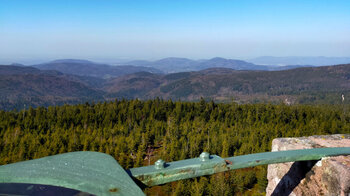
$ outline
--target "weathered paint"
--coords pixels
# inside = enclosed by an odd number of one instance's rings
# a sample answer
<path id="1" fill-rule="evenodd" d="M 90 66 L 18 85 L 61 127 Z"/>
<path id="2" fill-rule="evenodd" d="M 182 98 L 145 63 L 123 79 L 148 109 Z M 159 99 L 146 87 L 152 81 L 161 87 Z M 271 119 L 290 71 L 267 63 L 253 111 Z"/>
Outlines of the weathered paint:
<path id="1" fill-rule="evenodd" d="M 186 179 L 206 175 L 237 169 L 250 167 L 267 164 L 311 160 L 318 160 L 324 157 L 329 156 L 346 155 L 350 154 L 350 147 L 342 147 L 338 148 L 321 148 L 285 151 L 260 153 L 224 158 L 211 154 L 209 159 L 204 161 L 202 155 L 198 158 L 184 160 L 166 163 L 164 169 L 157 169 L 153 166 L 149 166 L 129 169 L 128 173 L 148 186 L 152 186 L 166 183 L 178 180 Z"/>

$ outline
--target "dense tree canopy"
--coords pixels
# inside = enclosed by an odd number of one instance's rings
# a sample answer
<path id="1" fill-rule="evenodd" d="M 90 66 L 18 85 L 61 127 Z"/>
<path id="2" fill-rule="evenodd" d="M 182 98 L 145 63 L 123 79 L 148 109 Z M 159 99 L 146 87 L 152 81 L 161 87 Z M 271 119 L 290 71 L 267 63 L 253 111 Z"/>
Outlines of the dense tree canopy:
<path id="1" fill-rule="evenodd" d="M 156 99 L 147 101 L 133 100 L 115 100 L 114 102 L 94 103 L 77 105 L 51 106 L 47 108 L 42 107 L 19 111 L 0 111 L 0 165 L 67 152 L 78 151 L 100 151 L 111 155 L 125 168 L 153 164 L 159 157 L 167 161 L 172 161 L 196 157 L 204 150 L 223 157 L 270 151 L 272 140 L 277 137 L 295 137 L 324 134 L 350 133 L 350 121 L 349 106 L 340 105 L 336 106 L 321 105 L 317 106 L 297 105 L 293 106 L 265 104 L 255 104 L 239 105 L 235 103 L 227 104 L 219 104 L 202 100 L 198 102 L 177 102 Z M 266 165 L 253 168 L 243 169 L 199 178 L 180 181 L 146 189 L 147 194 L 202 195 L 263 194 L 266 186 Z"/>

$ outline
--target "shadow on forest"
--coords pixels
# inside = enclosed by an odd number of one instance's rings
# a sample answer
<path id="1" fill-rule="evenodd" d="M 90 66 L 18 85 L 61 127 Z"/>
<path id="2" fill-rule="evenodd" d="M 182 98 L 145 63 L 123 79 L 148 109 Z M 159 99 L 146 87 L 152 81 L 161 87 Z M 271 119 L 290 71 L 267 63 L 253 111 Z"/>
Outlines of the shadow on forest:
<path id="1" fill-rule="evenodd" d="M 317 162 L 317 160 L 315 161 L 300 161 L 293 163 L 293 164 L 290 169 L 283 177 L 278 184 L 271 195 L 272 196 L 287 196 L 291 194 L 291 193 L 294 189 L 301 181 Z"/>

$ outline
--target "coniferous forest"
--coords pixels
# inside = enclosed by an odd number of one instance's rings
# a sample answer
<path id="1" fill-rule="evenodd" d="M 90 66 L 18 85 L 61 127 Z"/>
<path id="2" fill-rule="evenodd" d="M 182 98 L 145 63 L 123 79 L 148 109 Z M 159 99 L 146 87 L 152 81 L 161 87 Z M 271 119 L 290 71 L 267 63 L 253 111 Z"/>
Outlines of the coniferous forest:
<path id="1" fill-rule="evenodd" d="M 272 139 L 279 137 L 296 137 L 325 134 L 350 133 L 350 117 L 348 105 L 293 105 L 251 104 L 239 105 L 235 103 L 216 103 L 202 99 L 198 102 L 186 102 L 155 99 L 146 101 L 134 100 L 116 100 L 112 102 L 96 103 L 89 103 L 77 105 L 51 106 L 47 108 L 41 107 L 18 111 L 0 111 L 0 165 L 68 152 L 77 151 L 95 151 L 107 153 L 112 156 L 125 168 L 129 168 L 152 164 L 159 158 L 168 161 L 173 161 L 197 157 L 203 150 L 224 157 L 270 151 Z M 144 190 L 147 195 L 263 195 L 267 184 L 266 175 L 267 165 L 257 167 L 231 171 L 210 176 L 184 180 L 150 188 Z"/>

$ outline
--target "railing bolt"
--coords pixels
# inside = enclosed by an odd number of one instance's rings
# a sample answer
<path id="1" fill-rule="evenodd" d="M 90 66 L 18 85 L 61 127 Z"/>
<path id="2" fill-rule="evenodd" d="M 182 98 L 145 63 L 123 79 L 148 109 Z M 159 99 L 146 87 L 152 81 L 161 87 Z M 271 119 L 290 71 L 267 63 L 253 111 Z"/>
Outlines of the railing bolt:
<path id="1" fill-rule="evenodd" d="M 155 164 L 155 168 L 158 169 L 163 169 L 165 165 L 165 161 L 161 159 L 160 159 L 156 161 Z"/>
<path id="2" fill-rule="evenodd" d="M 207 152 L 202 152 L 200 155 L 200 160 L 202 161 L 206 161 L 210 159 L 210 154 Z"/>

